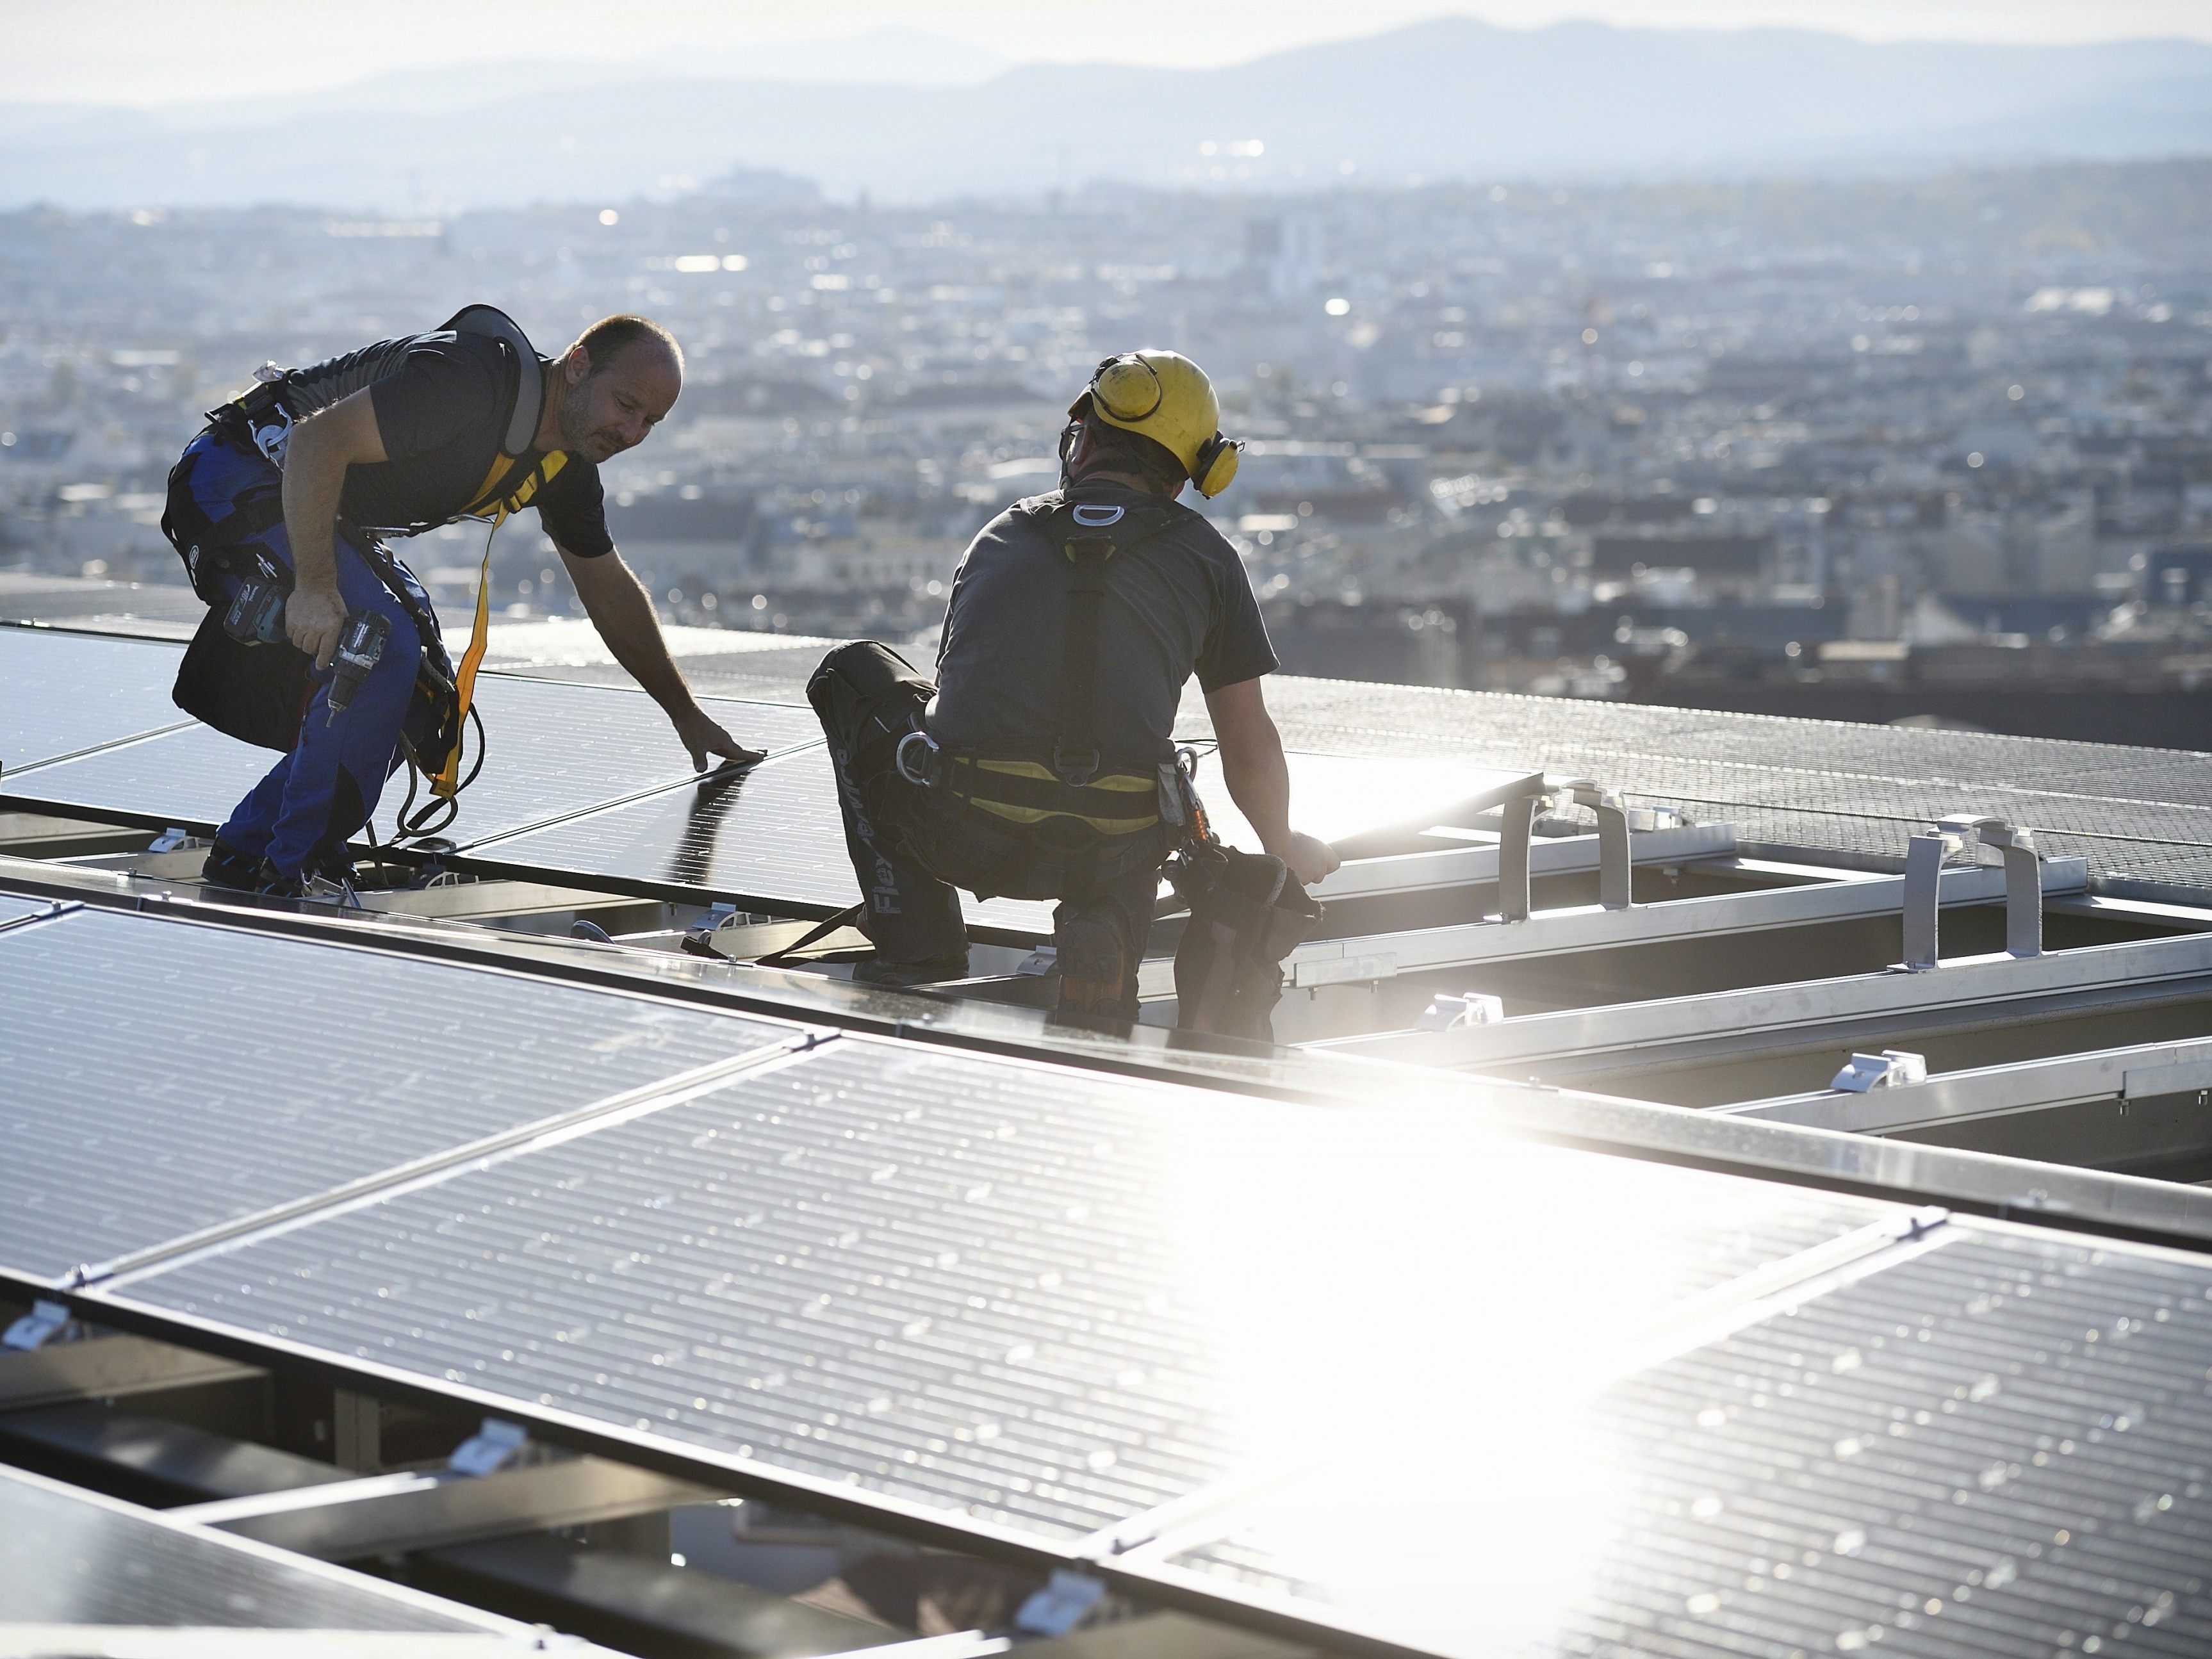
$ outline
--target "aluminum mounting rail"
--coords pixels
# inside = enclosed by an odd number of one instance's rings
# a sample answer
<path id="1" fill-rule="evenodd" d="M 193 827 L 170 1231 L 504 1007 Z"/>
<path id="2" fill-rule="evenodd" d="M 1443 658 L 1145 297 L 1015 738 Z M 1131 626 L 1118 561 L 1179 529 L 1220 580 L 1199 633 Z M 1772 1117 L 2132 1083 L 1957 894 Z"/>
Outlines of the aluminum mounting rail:
<path id="1" fill-rule="evenodd" d="M 1854 1092 L 1826 1089 L 1711 1109 L 1716 1114 L 1859 1133 L 1886 1133 L 2099 1103 L 2134 1101 L 2212 1090 L 2212 1038 L 2183 1042 L 2135 1045 L 1954 1072 Z"/>
<path id="2" fill-rule="evenodd" d="M 1796 1036 L 1884 1019 L 1978 1010 L 1986 1020 L 2002 1018 L 2004 1003 L 2101 993 L 2121 996 L 2151 994 L 2171 982 L 2212 977 L 2212 934 L 2194 934 L 2076 949 L 2024 958 L 2003 953 L 1946 960 L 1936 973 L 1891 969 L 1879 973 L 1532 1015 L 1444 1030 L 1414 1030 L 1320 1041 L 1304 1047 L 1419 1065 L 1519 1073 L 1528 1067 L 1571 1058 L 1577 1074 L 1655 1062 L 1697 1048 L 1764 1049 Z"/>
<path id="3" fill-rule="evenodd" d="M 1348 861 L 1310 891 L 1322 901 L 1413 893 L 1498 882 L 1503 844 L 1496 842 Z M 1630 837 L 1631 865 L 1668 865 L 1735 856 L 1739 848 L 1735 825 L 1720 823 L 1639 830 Z M 1532 839 L 1527 848 L 1528 870 L 1534 876 L 1582 873 L 1601 868 L 1601 836 L 1592 835 Z"/>
<path id="4" fill-rule="evenodd" d="M 1286 986 L 1301 988 L 1672 940 L 1726 936 L 1895 914 L 1907 897 L 1911 878 L 1758 860 L 1735 860 L 1714 867 L 1756 877 L 1788 877 L 1805 884 L 1668 901 L 1630 909 L 1584 906 L 1537 911 L 1524 923 L 1508 925 L 1497 921 L 1307 943 L 1295 950 L 1285 964 Z M 1942 872 L 1940 888 L 1930 884 L 1929 907 L 1984 903 L 2007 895 L 2005 873 L 1994 868 L 1968 867 Z M 2040 872 L 2043 892 L 2063 895 L 2087 890 L 2086 862 L 2072 858 L 2045 861 Z M 1140 974 L 1140 995 L 1155 994 Z M 1158 994 L 1173 994 L 1170 981 Z"/>

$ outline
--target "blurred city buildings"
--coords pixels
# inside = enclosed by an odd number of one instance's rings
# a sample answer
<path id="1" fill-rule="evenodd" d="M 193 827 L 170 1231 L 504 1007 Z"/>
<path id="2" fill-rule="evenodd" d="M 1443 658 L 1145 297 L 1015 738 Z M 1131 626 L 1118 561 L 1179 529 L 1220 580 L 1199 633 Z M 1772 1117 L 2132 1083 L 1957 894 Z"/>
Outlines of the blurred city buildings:
<path id="1" fill-rule="evenodd" d="M 1224 388 L 1225 426 L 1251 441 L 1237 483 L 1205 507 L 1246 557 L 1286 667 L 1308 674 L 2203 747 L 2212 688 L 2212 161 L 2064 166 L 1878 180 L 1721 185 L 1352 186 L 1251 198 L 1111 187 L 898 209 L 823 199 L 802 179 L 744 172 L 678 198 L 391 220 L 289 209 L 0 216 L 0 569 L 174 584 L 182 575 L 158 528 L 165 472 L 200 416 L 267 360 L 292 364 L 434 324 L 473 300 L 505 306 L 550 353 L 599 313 L 637 309 L 670 325 L 690 357 L 685 394 L 659 434 L 607 469 L 611 528 L 671 619 L 697 626 L 932 643 L 957 560 L 972 531 L 1012 500 L 1052 487 L 1061 411 L 1100 356 L 1147 343 L 1188 351 Z M 571 612 L 558 564 L 527 514 L 492 544 L 499 604 L 519 619 Z M 473 582 L 484 531 L 459 526 L 409 550 L 453 615 Z"/>

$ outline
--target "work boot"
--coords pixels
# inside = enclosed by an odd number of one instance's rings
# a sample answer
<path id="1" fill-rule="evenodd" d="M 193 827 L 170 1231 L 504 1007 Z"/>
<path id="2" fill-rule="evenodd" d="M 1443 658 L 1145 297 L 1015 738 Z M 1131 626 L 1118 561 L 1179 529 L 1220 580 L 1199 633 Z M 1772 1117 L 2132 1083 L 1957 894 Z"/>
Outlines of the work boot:
<path id="1" fill-rule="evenodd" d="M 205 857 L 201 873 L 204 882 L 229 890 L 251 892 L 258 890 L 261 881 L 263 860 L 260 856 L 249 854 L 217 839 Z"/>
<path id="2" fill-rule="evenodd" d="M 1054 931 L 1060 981 L 1058 1012 L 1096 1020 L 1133 1022 L 1138 1018 L 1137 999 L 1120 935 L 1110 921 L 1103 916 L 1085 915 L 1066 919 Z"/>
<path id="3" fill-rule="evenodd" d="M 933 958 L 912 963 L 902 963 L 879 957 L 866 957 L 854 965 L 852 978 L 855 982 L 893 988 L 967 978 L 969 966 L 963 957 Z"/>
<path id="4" fill-rule="evenodd" d="M 301 872 L 284 872 L 265 856 L 259 862 L 255 882 L 248 890 L 261 896 L 284 898 L 297 898 L 306 896 L 308 890 L 307 880 Z"/>

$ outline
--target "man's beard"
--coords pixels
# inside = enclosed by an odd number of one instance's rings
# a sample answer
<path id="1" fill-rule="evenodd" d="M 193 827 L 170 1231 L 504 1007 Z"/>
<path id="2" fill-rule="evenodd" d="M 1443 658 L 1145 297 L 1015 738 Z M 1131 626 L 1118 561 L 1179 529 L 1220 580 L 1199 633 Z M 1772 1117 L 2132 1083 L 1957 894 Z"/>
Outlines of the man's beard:
<path id="1" fill-rule="evenodd" d="M 591 377 L 587 375 L 585 380 L 563 390 L 559 405 L 558 423 L 564 448 L 573 453 L 589 453 L 592 434 L 589 423 L 589 390 Z"/>

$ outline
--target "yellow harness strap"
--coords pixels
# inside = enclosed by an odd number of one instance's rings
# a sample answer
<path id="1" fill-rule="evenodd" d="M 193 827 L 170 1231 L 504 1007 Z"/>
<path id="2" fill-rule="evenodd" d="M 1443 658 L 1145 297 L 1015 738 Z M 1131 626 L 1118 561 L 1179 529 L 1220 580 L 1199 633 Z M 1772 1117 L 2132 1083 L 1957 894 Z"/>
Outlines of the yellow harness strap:
<path id="1" fill-rule="evenodd" d="M 455 742 L 439 775 L 431 783 L 432 794 L 449 800 L 458 793 L 461 744 L 459 738 L 472 704 L 473 687 L 488 645 L 489 600 L 489 562 L 493 538 L 506 518 L 528 503 L 541 486 L 561 471 L 567 459 L 564 452 L 549 452 L 515 491 L 501 498 L 493 495 L 514 465 L 516 458 L 502 455 L 496 459 L 475 500 L 461 517 L 476 517 L 490 511 L 492 519 L 481 566 L 471 638 L 456 672 Z"/>

